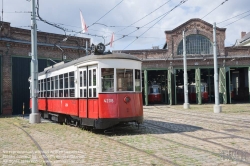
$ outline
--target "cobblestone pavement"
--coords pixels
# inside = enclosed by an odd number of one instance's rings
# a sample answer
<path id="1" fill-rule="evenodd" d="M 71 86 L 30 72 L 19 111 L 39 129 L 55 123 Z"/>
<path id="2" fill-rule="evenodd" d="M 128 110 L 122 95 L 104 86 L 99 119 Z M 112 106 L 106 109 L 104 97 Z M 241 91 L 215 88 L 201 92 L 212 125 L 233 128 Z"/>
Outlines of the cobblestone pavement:
<path id="1" fill-rule="evenodd" d="M 195 110 L 182 110 L 167 106 L 159 105 L 157 106 L 144 106 L 144 123 L 139 129 L 134 125 L 116 128 L 115 130 L 99 131 L 94 132 L 82 130 L 79 128 L 51 123 L 45 121 L 40 124 L 30 125 L 27 120 L 20 118 L 0 118 L 0 163 L 2 160 L 3 165 L 45 165 L 44 160 L 49 159 L 47 164 L 56 165 L 186 165 L 219 165 L 223 166 L 234 165 L 250 165 L 250 110 L 243 115 L 239 113 L 225 114 L 226 113 L 216 114 L 210 112 Z M 18 162 L 7 162 L 18 158 Z M 23 164 L 19 161 L 27 161 Z M 26 131 L 30 137 L 25 133 Z"/>

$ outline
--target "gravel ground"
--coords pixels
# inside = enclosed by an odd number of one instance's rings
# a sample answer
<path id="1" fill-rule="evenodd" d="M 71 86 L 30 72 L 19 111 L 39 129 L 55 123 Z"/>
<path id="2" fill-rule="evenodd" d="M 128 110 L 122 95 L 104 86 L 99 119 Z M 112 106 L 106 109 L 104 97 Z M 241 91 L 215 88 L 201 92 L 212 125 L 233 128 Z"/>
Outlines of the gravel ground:
<path id="1" fill-rule="evenodd" d="M 191 105 L 191 109 L 185 110 L 179 105 L 175 106 L 161 105 L 144 106 L 144 122 L 139 128 L 133 125 L 115 128 L 115 130 L 103 131 L 87 131 L 79 128 L 43 121 L 39 124 L 28 124 L 28 118 L 16 117 L 0 117 L 0 163 L 3 165 L 65 165 L 193 165 L 250 165 L 250 104 L 236 104 L 234 105 L 222 105 L 223 112 L 219 114 L 213 113 L 213 105 Z"/>

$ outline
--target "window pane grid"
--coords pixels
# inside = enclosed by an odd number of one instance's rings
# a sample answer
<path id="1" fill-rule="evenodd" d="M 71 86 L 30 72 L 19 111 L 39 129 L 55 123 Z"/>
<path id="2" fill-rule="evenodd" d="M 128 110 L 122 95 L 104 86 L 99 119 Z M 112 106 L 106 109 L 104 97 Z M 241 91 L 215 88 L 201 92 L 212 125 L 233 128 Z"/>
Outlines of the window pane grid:
<path id="1" fill-rule="evenodd" d="M 204 36 L 197 34 L 193 35 L 190 35 L 186 37 L 186 54 L 212 54 L 212 45 L 209 39 Z M 177 55 L 182 55 L 183 53 L 183 39 L 178 46 L 177 53 Z"/>
<path id="2" fill-rule="evenodd" d="M 69 72 L 71 73 L 65 73 L 58 76 L 51 77 L 44 79 L 39 80 L 38 84 L 39 88 L 39 97 L 50 97 L 48 98 L 55 97 L 75 97 L 75 91 L 74 72 Z"/>

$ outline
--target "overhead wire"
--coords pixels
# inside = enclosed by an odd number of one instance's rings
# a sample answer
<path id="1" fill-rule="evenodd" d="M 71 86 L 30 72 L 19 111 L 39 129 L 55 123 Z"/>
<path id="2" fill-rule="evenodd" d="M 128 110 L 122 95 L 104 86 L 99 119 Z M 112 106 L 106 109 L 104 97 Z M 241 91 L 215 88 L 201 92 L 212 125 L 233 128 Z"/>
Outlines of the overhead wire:
<path id="1" fill-rule="evenodd" d="M 6 13 L 31 13 L 31 11 L 15 11 L 13 12 L 3 12 Z"/>
<path id="2" fill-rule="evenodd" d="M 137 27 L 137 29 L 125 35 L 122 35 L 124 36 L 113 41 L 114 42 L 115 42 L 124 38 L 127 36 L 131 35 L 132 34 L 142 28 L 145 27 L 151 23 L 163 17 L 165 17 L 165 15 L 166 15 L 172 11 L 177 7 L 178 7 L 178 5 L 176 6 L 169 11 L 164 13 L 164 14 L 161 15 L 147 23 L 140 27 Z M 188 1 L 186 0 L 181 0 L 181 2 L 180 3 Z M 149 27 L 149 29 L 153 28 L 151 27 L 153 26 Z"/>
<path id="3" fill-rule="evenodd" d="M 142 20 L 153 13 L 158 10 L 169 2 L 172 0 L 170 0 L 161 5 L 157 8 L 146 15 L 138 20 L 129 25 L 122 29 L 114 33 L 120 32 L 135 24 Z"/>
<path id="4" fill-rule="evenodd" d="M 248 16 L 250 16 L 250 14 L 246 15 L 228 24 L 222 27 L 230 26 L 228 25 L 230 25 Z"/>
<path id="5" fill-rule="evenodd" d="M 96 25 L 98 21 L 99 21 L 109 13 L 114 9 L 125 0 L 122 0 L 111 9 L 101 17 L 96 21 L 89 26 L 87 27 L 90 27 L 94 25 L 95 23 Z"/>
<path id="6" fill-rule="evenodd" d="M 250 12 L 250 10 L 249 10 L 245 12 L 244 12 L 233 17 L 227 19 L 223 21 L 217 23 L 217 25 L 232 19 L 244 14 Z"/>
<path id="7" fill-rule="evenodd" d="M 224 1 L 212 10 L 204 16 L 200 19 L 203 19 L 204 18 L 215 10 L 219 7 L 221 6 L 229 0 L 226 0 Z"/>
<path id="8" fill-rule="evenodd" d="M 181 0 L 179 4 L 178 4 L 170 10 L 163 15 L 162 16 L 162 17 L 149 28 L 140 35 L 137 37 L 136 38 L 135 40 L 134 40 L 126 46 L 123 50 L 130 46 L 132 44 L 139 38 L 147 32 L 155 25 L 159 22 L 164 18 L 171 12 L 175 9 L 183 4 L 189 0 L 182 0 L 182 2 Z"/>
<path id="9" fill-rule="evenodd" d="M 37 15 L 40 20 L 50 25 L 55 27 L 64 31 L 65 35 L 65 37 L 66 35 L 67 37 L 66 32 L 65 28 L 62 27 L 47 21 L 40 17 L 39 12 L 39 0 L 37 0 Z"/>

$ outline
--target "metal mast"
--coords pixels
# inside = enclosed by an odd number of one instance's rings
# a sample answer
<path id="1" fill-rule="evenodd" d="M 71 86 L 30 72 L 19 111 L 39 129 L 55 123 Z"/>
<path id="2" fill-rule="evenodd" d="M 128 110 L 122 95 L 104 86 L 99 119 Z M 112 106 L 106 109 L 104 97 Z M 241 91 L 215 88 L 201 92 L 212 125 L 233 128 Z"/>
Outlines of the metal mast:
<path id="1" fill-rule="evenodd" d="M 29 122 L 32 123 L 39 123 L 41 122 L 41 118 L 40 115 L 38 111 L 38 102 L 37 98 L 38 86 L 38 69 L 37 50 L 37 29 L 36 18 L 36 14 L 35 10 L 36 0 L 32 0 L 31 3 L 31 43 L 31 87 L 30 87 L 31 89 L 32 111 L 29 118 Z"/>
<path id="2" fill-rule="evenodd" d="M 214 62 L 214 86 L 215 98 L 214 113 L 219 113 L 221 112 L 221 108 L 219 101 L 219 86 L 218 71 L 217 53 L 216 44 L 216 23 L 214 23 L 213 28 L 213 46 Z"/>
<path id="3" fill-rule="evenodd" d="M 187 66 L 186 51 L 186 43 L 185 30 L 183 30 L 183 58 L 184 74 L 184 103 L 183 105 L 184 109 L 189 109 L 190 107 L 188 99 L 188 83 L 187 78 L 188 80 L 187 75 Z"/>

